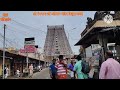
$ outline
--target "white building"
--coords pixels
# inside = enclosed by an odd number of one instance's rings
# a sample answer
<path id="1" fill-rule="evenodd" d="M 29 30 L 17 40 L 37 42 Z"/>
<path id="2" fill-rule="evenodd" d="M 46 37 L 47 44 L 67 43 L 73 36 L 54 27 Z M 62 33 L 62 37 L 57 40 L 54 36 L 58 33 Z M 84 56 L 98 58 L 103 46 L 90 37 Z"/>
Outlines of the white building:
<path id="1" fill-rule="evenodd" d="M 113 52 L 113 55 L 116 56 L 115 43 L 108 43 L 107 45 L 107 49 Z M 92 46 L 92 52 L 94 53 L 99 51 L 100 49 L 101 51 L 101 46 L 98 44 L 94 44 L 90 46 Z"/>

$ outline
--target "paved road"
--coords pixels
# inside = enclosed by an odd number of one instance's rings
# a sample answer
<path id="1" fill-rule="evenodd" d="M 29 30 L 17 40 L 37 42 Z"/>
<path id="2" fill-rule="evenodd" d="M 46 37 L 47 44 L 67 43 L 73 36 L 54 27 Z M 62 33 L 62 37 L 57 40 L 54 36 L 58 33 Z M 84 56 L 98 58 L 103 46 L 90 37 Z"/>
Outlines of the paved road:
<path id="1" fill-rule="evenodd" d="M 51 79 L 49 73 L 49 69 L 47 68 L 43 69 L 42 71 L 38 72 L 33 75 L 32 79 Z"/>
<path id="2" fill-rule="evenodd" d="M 44 69 L 40 72 L 35 73 L 31 79 L 51 79 L 49 74 L 49 70 L 50 69 L 46 68 Z M 70 76 L 68 74 L 68 79 L 70 79 Z"/>
<path id="3" fill-rule="evenodd" d="M 25 78 L 18 78 L 21 79 L 51 79 L 49 73 L 49 68 L 46 68 L 42 70 L 42 71 L 34 73 L 32 78 L 27 77 Z M 19 79 L 17 78 L 13 78 L 14 79 Z M 70 79 L 69 77 L 68 79 Z M 11 79 L 12 79 L 12 78 L 11 78 Z"/>

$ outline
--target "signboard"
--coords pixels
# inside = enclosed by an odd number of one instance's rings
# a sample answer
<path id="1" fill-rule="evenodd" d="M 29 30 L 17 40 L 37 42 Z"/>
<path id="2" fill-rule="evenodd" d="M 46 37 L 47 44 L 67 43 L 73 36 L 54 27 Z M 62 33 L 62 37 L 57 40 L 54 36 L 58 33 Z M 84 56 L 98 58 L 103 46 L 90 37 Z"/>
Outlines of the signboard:
<path id="1" fill-rule="evenodd" d="M 36 47 L 33 45 L 25 45 L 24 48 L 27 53 L 35 53 L 36 51 Z"/>
<path id="2" fill-rule="evenodd" d="M 25 41 L 34 41 L 36 39 L 33 37 L 29 38 L 25 38 Z"/>
<path id="3" fill-rule="evenodd" d="M 27 45 L 23 48 L 25 49 L 20 49 L 20 53 L 35 53 L 37 49 L 34 45 Z"/>
<path id="4" fill-rule="evenodd" d="M 35 41 L 34 37 L 30 38 L 25 38 L 24 46 L 25 45 L 35 45 Z"/>
<path id="5" fill-rule="evenodd" d="M 25 38 L 24 45 L 24 50 L 21 50 L 21 52 L 31 53 L 35 53 L 36 51 L 35 38 L 33 37 L 29 38 Z"/>
<path id="6" fill-rule="evenodd" d="M 35 43 L 35 41 L 25 41 L 25 43 L 23 44 L 28 45 L 34 45 Z"/>

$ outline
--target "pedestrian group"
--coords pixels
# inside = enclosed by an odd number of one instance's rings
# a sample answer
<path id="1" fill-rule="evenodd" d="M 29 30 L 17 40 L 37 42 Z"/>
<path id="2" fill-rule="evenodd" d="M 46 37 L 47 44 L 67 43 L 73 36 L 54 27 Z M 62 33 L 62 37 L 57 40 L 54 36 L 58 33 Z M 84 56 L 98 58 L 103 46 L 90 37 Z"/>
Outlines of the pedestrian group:
<path id="1" fill-rule="evenodd" d="M 108 50 L 105 54 L 105 60 L 107 60 L 103 62 L 98 73 L 96 73 L 96 69 L 94 65 L 91 64 L 85 60 L 84 61 L 80 55 L 79 55 L 76 57 L 77 61 L 78 62 L 71 61 L 71 62 L 68 66 L 67 63 L 65 62 L 66 60 L 62 58 L 64 58 L 63 55 L 60 55 L 58 59 L 53 59 L 52 63 L 49 68 L 50 73 L 50 77 L 53 79 L 68 79 L 70 75 L 71 80 L 72 79 L 120 79 L 120 64 L 117 60 L 113 59 L 113 53 L 109 51 Z M 91 57 L 90 59 L 92 59 Z M 96 78 L 97 77 L 99 78 Z"/>

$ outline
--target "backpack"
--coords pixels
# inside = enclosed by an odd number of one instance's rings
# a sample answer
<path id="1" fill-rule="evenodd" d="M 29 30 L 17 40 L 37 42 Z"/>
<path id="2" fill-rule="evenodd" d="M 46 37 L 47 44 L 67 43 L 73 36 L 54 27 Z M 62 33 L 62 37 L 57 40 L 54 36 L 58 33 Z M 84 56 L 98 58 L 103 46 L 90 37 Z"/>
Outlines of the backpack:
<path id="1" fill-rule="evenodd" d="M 90 70 L 89 63 L 88 63 L 84 61 L 81 62 L 82 67 L 82 71 L 84 74 L 88 74 Z"/>

